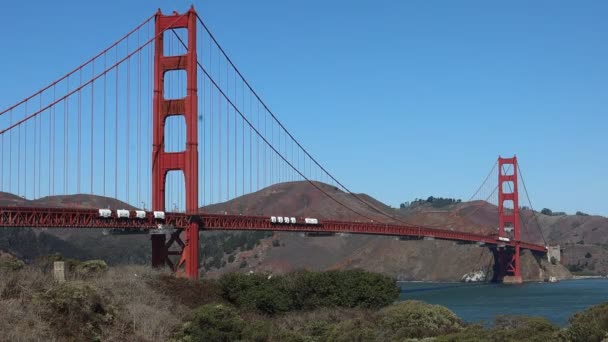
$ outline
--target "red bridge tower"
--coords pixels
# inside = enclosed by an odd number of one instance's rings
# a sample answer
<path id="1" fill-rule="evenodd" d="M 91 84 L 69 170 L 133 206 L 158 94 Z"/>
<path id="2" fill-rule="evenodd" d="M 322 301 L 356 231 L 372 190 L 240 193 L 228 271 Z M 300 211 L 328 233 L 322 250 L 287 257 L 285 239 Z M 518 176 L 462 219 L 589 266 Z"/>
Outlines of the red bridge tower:
<path id="1" fill-rule="evenodd" d="M 509 250 L 505 247 L 498 247 L 495 255 L 498 267 L 498 279 L 502 278 L 503 282 L 514 283 L 521 283 L 522 279 L 520 271 L 520 215 L 518 197 L 518 173 L 517 156 L 510 158 L 498 158 L 498 203 L 499 225 L 499 238 L 506 241 L 512 239 L 515 243 L 514 250 Z M 513 234 L 511 238 L 506 234 L 508 230 L 512 230 Z M 512 206 L 505 207 L 505 202 L 511 202 Z"/>
<path id="2" fill-rule="evenodd" d="M 163 15 L 159 10 L 155 18 L 154 86 L 153 107 L 152 196 L 152 209 L 156 211 L 165 211 L 165 185 L 167 173 L 175 170 L 183 172 L 185 181 L 186 213 L 195 215 L 198 211 L 198 172 L 197 95 L 196 13 L 193 8 L 183 14 Z M 152 234 L 152 264 L 157 267 L 168 265 L 180 274 L 184 275 L 190 278 L 198 278 L 199 255 L 198 250 L 198 236 L 199 226 L 197 221 L 189 224 L 185 230 L 185 241 L 181 240 L 182 229 L 172 232 L 168 241 L 165 234 Z M 185 118 L 186 132 L 186 146 L 184 151 L 176 152 L 165 152 L 165 125 L 167 117 L 181 115 Z M 165 72 L 185 69 L 187 81 L 187 92 L 185 97 L 180 99 L 165 99 L 164 88 Z M 172 34 L 171 29 L 186 28 L 188 36 L 187 41 L 187 50 L 184 55 L 170 56 L 164 56 L 164 33 Z M 168 255 L 181 255 L 179 263 L 174 266 Z M 180 247 L 181 251 L 173 252 L 168 249 L 176 242 Z"/>

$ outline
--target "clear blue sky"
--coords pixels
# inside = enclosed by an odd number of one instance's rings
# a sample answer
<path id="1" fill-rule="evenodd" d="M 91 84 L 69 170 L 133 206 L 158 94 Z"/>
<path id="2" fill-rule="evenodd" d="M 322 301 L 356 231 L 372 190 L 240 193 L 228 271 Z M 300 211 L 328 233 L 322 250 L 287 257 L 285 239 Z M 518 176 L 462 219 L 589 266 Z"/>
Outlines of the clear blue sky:
<path id="1" fill-rule="evenodd" d="M 152 14 L 156 9 L 185 11 L 192 2 L 241 70 L 288 128 L 325 166 L 354 191 L 366 192 L 391 205 L 429 195 L 469 198 L 486 175 L 497 156 L 517 154 L 535 207 L 572 212 L 579 210 L 608 216 L 608 43 L 608 1 L 513 1 L 501 3 L 484 1 L 183 1 L 179 0 L 101 1 L 57 1 L 4 1 L 1 7 L 0 19 L 3 24 L 0 88 L 0 107 L 6 107 L 75 67 Z"/>

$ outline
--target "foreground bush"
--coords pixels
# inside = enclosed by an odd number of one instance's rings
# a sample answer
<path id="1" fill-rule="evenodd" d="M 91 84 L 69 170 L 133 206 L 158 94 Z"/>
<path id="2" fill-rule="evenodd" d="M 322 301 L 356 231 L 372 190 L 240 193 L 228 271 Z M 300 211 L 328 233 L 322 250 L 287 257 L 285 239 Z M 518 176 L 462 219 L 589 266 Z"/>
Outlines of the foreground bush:
<path id="1" fill-rule="evenodd" d="M 97 277 L 103 274 L 108 271 L 108 266 L 105 261 L 101 260 L 91 260 L 85 261 L 80 263 L 75 266 L 74 271 L 75 274 L 80 277 L 83 278 Z"/>
<path id="2" fill-rule="evenodd" d="M 381 340 L 388 341 L 401 341 L 408 338 L 418 338 L 433 337 L 461 331 L 463 327 L 463 322 L 451 311 L 443 306 L 427 304 L 419 301 L 405 301 L 400 303 L 392 305 L 381 310 L 378 314 L 378 327 L 381 334 Z"/>
<path id="3" fill-rule="evenodd" d="M 175 340 L 184 342 L 195 341 L 237 341 L 242 339 L 243 331 L 245 327 L 245 323 L 236 310 L 229 306 L 221 304 L 207 304 L 195 310 L 191 318 L 181 329 L 177 334 Z"/>
<path id="4" fill-rule="evenodd" d="M 354 319 L 348 320 L 330 326 L 323 335 L 323 341 L 342 342 L 356 342 L 375 341 L 377 333 L 371 321 L 358 318 Z"/>
<path id="5" fill-rule="evenodd" d="M 496 341 L 500 342 L 515 341 L 538 342 L 554 341 L 559 340 L 558 335 L 559 329 L 544 318 L 540 317 L 512 316 L 500 316 L 495 318 L 492 329 L 485 329 L 480 325 L 470 325 L 459 332 L 442 336 L 437 339 L 438 342 L 485 341 Z"/>
<path id="6" fill-rule="evenodd" d="M 608 303 L 604 303 L 592 307 L 584 311 L 574 314 L 569 320 L 570 325 L 565 333 L 566 339 L 570 341 L 583 341 L 588 342 L 601 341 L 608 337 Z"/>
<path id="7" fill-rule="evenodd" d="M 114 313 L 112 307 L 98 294 L 96 290 L 87 284 L 79 283 L 63 283 L 55 286 L 49 290 L 36 296 L 34 301 L 39 307 L 44 317 L 48 319 L 51 326 L 63 337 L 69 339 L 97 339 L 101 334 L 103 326 L 111 323 L 114 318 Z"/>
<path id="8" fill-rule="evenodd" d="M 375 273 L 358 270 L 348 270 L 346 271 L 311 272 L 294 273 L 288 276 L 295 285 L 294 304 L 297 309 L 312 309 L 325 306 L 335 306 L 352 308 L 356 307 L 377 309 L 388 305 L 397 300 L 400 291 L 394 278 Z"/>
<path id="9" fill-rule="evenodd" d="M 378 274 L 356 270 L 354 271 L 305 272 L 294 273 L 284 276 L 270 276 L 258 274 L 242 274 L 236 273 L 224 275 L 219 281 L 223 297 L 240 308 L 255 309 L 268 314 L 298 310 L 310 310 L 322 307 L 344 307 L 379 308 L 390 304 L 398 298 L 399 290 L 394 279 Z"/>
<path id="10" fill-rule="evenodd" d="M 17 258 L 3 257 L 4 258 L 0 258 L 0 272 L 9 272 L 21 270 L 25 265 L 25 263 Z"/>
<path id="11" fill-rule="evenodd" d="M 508 341 L 512 340 L 523 341 L 534 341 L 543 342 L 549 340 L 554 340 L 559 329 L 546 319 L 541 317 L 511 316 L 498 316 L 494 322 L 494 327 L 492 330 L 492 335 L 498 339 Z"/>

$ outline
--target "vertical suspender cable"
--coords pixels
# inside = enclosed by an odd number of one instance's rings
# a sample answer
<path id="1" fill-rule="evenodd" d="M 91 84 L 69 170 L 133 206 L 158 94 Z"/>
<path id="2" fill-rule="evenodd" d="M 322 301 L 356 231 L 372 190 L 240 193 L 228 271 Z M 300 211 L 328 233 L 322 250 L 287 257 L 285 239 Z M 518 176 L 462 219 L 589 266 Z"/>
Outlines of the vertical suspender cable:
<path id="1" fill-rule="evenodd" d="M 55 134 L 52 133 L 55 131 L 55 114 L 56 110 L 55 109 L 57 105 L 54 105 L 51 109 L 51 124 L 49 125 L 49 129 L 48 133 L 49 137 L 49 153 L 48 151 L 49 159 L 49 168 L 51 175 L 49 181 L 49 195 L 54 195 L 55 171 L 55 163 L 54 165 L 55 157 Z M 53 84 L 53 103 L 57 102 L 56 101 L 56 88 Z"/>
<path id="2" fill-rule="evenodd" d="M 218 202 L 221 202 L 223 197 L 222 194 L 222 163 L 223 165 L 222 156 L 222 96 L 218 90 L 217 95 L 218 121 L 218 127 L 219 131 L 218 136 L 218 144 L 217 148 L 219 156 L 218 170 L 219 180 L 218 186 L 219 194 Z M 217 71 L 218 75 L 217 77 L 222 83 L 222 66 L 221 60 L 219 56 L 219 52 L 218 51 L 217 66 Z"/>
<path id="3" fill-rule="evenodd" d="M 0 145 L 1 143 L 0 152 L 0 161 L 2 161 L 2 163 L 0 166 L 0 189 L 1 191 L 5 191 L 4 188 L 4 164 L 7 164 L 3 162 L 4 160 L 4 134 L 2 134 L 0 138 L 1 140 Z"/>
<path id="4" fill-rule="evenodd" d="M 13 143 L 12 142 L 13 134 L 13 130 L 9 130 L 9 169 L 8 186 L 9 192 L 13 193 L 12 192 L 12 168 L 13 164 L 12 159 L 12 147 Z M 10 120 L 10 124 L 12 127 L 13 121 L 13 110 L 11 109 L 9 114 Z"/>
<path id="5" fill-rule="evenodd" d="M 209 87 L 210 117 L 210 125 L 209 134 L 210 138 L 209 151 L 210 177 L 209 187 L 210 189 L 210 204 L 214 202 L 214 194 L 213 190 L 214 178 L 214 167 L 213 163 L 214 159 L 214 151 L 213 146 L 214 142 L 213 131 L 214 133 L 213 120 L 214 116 L 213 103 L 214 94 L 213 93 L 213 87 L 211 86 Z M 211 41 L 210 40 L 209 49 L 209 61 L 210 67 L 209 65 L 210 70 L 213 70 L 212 57 Z"/>
<path id="6" fill-rule="evenodd" d="M 77 113 L 78 117 L 77 124 L 78 125 L 77 132 L 78 141 L 77 152 L 77 193 L 80 194 L 81 192 L 80 188 L 81 182 L 81 159 L 82 147 L 81 149 L 82 144 L 81 140 L 82 132 L 82 117 L 81 119 L 82 113 L 82 92 L 80 89 L 78 92 L 78 109 Z M 82 68 L 79 71 L 79 89 L 82 85 Z"/>
<path id="7" fill-rule="evenodd" d="M 38 159 L 39 157 L 38 164 L 38 195 L 35 197 L 37 198 L 41 197 L 41 186 L 42 170 L 41 166 L 42 162 L 42 132 L 41 134 L 42 128 L 42 118 L 39 118 L 38 123 Z M 42 107 L 42 96 L 40 96 L 40 110 Z M 50 109 L 49 111 L 49 119 L 50 117 Z"/>
<path id="8" fill-rule="evenodd" d="M 20 189 L 21 181 L 20 183 L 21 177 L 21 133 L 22 125 L 19 125 L 18 130 L 18 158 L 17 166 L 18 164 L 17 173 L 17 195 L 21 196 L 21 187 Z M 25 105 L 25 112 L 26 110 L 25 116 L 27 116 L 27 106 L 28 102 L 26 100 Z"/>
<path id="9" fill-rule="evenodd" d="M 266 187 L 268 184 L 268 177 L 267 179 L 268 172 L 268 168 L 271 166 L 267 158 L 267 146 L 263 145 L 264 151 L 263 149 L 264 154 L 263 163 L 263 171 L 264 175 L 263 182 L 263 187 Z M 265 109 L 264 112 L 264 136 L 267 137 L 267 113 Z"/>
<path id="10" fill-rule="evenodd" d="M 108 73 L 104 72 L 103 81 L 104 86 L 103 93 L 103 141 L 102 145 L 103 151 L 103 196 L 106 197 L 106 137 L 107 115 L 107 74 Z M 107 70 L 107 54 L 104 54 L 104 70 Z"/>
<path id="11" fill-rule="evenodd" d="M 126 193 L 126 202 L 130 203 L 130 164 L 130 115 L 131 117 L 130 98 L 131 94 L 130 77 L 131 68 L 130 55 L 127 59 L 127 81 L 126 88 L 127 86 L 126 99 L 126 109 L 125 113 L 126 117 L 126 157 L 126 187 L 125 185 Z M 126 52 L 129 56 L 129 38 L 126 41 Z"/>
<path id="12" fill-rule="evenodd" d="M 242 172 L 242 193 L 244 196 L 245 192 L 245 124 L 242 120 L 241 122 L 242 140 Z M 245 111 L 245 96 L 244 87 L 243 84 L 241 88 L 242 90 L 242 100 L 241 98 L 243 111 Z M 249 113 L 249 116 L 251 116 L 251 113 Z M 235 115 L 236 117 L 236 112 Z"/>
<path id="13" fill-rule="evenodd" d="M 269 185 L 276 183 L 276 169 L 275 154 L 273 151 L 269 151 L 271 159 L 270 178 Z M 276 146 L 274 140 L 274 122 L 272 119 L 270 123 L 271 127 L 271 144 L 273 147 Z"/>
<path id="14" fill-rule="evenodd" d="M 253 163 L 252 162 L 253 158 L 252 139 L 252 129 L 250 125 L 249 127 L 249 171 L 250 175 L 249 186 L 249 191 L 251 194 L 252 190 L 252 183 L 253 179 L 252 174 Z M 249 92 L 249 102 L 250 106 L 249 111 L 253 123 L 252 99 L 251 92 Z"/>
<path id="15" fill-rule="evenodd" d="M 23 130 L 23 144 L 20 140 L 20 146 L 23 146 L 23 157 L 22 159 L 23 163 L 21 179 L 23 180 L 22 197 L 27 198 L 28 196 L 28 167 L 29 169 L 28 162 L 29 158 L 28 149 L 29 142 L 28 135 L 28 126 L 31 122 L 29 121 L 19 125 Z M 24 114 L 24 117 L 28 116 L 27 107 L 29 100 L 26 103 L 26 110 Z"/>
<path id="16" fill-rule="evenodd" d="M 9 169 L 8 186 L 9 192 L 13 193 L 12 192 L 12 165 L 13 167 L 12 158 L 12 145 L 13 130 L 9 130 Z M 12 127 L 13 121 L 13 110 L 11 109 L 9 114 L 10 120 L 10 124 Z"/>
<path id="17" fill-rule="evenodd" d="M 200 130 L 200 142 L 201 140 L 203 145 L 200 151 L 200 159 L 199 168 L 202 169 L 202 183 L 199 182 L 201 188 L 202 198 L 201 208 L 210 203 L 207 194 L 207 188 L 206 186 L 209 173 L 207 167 L 208 164 L 206 159 L 207 151 L 207 132 L 206 130 L 211 113 L 207 110 L 206 105 L 208 101 L 206 97 L 207 94 L 206 89 L 207 80 L 204 76 L 201 77 L 203 86 L 202 95 L 199 99 L 200 101 L 199 107 L 202 114 L 202 118 Z M 204 57 L 204 39 L 201 37 L 201 44 L 198 45 L 200 50 L 200 56 Z"/>
<path id="18" fill-rule="evenodd" d="M 69 96 L 64 101 L 64 157 L 64 195 L 67 194 L 67 177 L 68 171 L 67 167 L 68 161 L 68 146 L 69 142 L 68 135 L 68 118 Z M 69 82 L 70 78 L 68 76 L 67 81 L 67 90 L 69 93 Z"/>
<path id="19" fill-rule="evenodd" d="M 2 162 L 2 165 L 0 165 L 0 190 L 6 192 L 4 188 L 4 165 L 7 163 Z M 0 160 L 3 161 L 4 161 L 4 134 L 2 134 L 1 136 L 1 140 L 0 155 L 1 153 Z"/>
<path id="20" fill-rule="evenodd" d="M 256 170 L 257 168 L 256 174 L 257 180 L 256 191 L 260 190 L 260 137 L 256 135 L 256 151 L 257 159 Z M 260 121 L 260 112 L 259 101 L 256 101 L 257 113 L 257 128 L 261 130 Z M 264 131 L 265 133 L 265 128 Z"/>
<path id="21" fill-rule="evenodd" d="M 226 169 L 226 201 L 230 198 L 230 144 L 230 108 L 228 98 L 226 98 L 226 118 L 227 122 L 226 131 L 226 160 L 227 164 Z M 226 94 L 229 95 L 229 65 L 230 64 L 226 63 Z"/>
<path id="22" fill-rule="evenodd" d="M 91 84 L 91 108 L 90 131 L 90 194 L 93 195 L 93 187 L 94 165 L 93 161 L 94 159 L 93 155 L 94 151 L 93 145 L 94 147 L 94 96 L 94 81 Z M 92 77 L 95 77 L 95 65 L 93 61 L 92 66 Z"/>
<path id="23" fill-rule="evenodd" d="M 114 132 L 115 140 L 114 145 L 115 149 L 115 153 L 114 162 L 115 160 L 114 169 L 114 198 L 118 200 L 118 122 L 119 100 L 119 65 L 116 66 L 115 93 L 115 127 Z M 116 50 L 116 60 L 118 63 L 118 47 Z"/>
<path id="24" fill-rule="evenodd" d="M 34 176 L 33 181 L 33 198 L 37 198 L 36 195 L 36 182 L 37 156 L 37 127 L 38 115 L 34 120 L 34 130 L 33 147 L 34 151 L 33 156 L 33 172 Z M 40 103 L 39 104 L 39 111 L 42 107 L 41 102 L 41 96 L 39 99 Z"/>
<path id="25" fill-rule="evenodd" d="M 235 153 L 234 157 L 235 173 L 235 189 L 234 191 L 235 195 L 235 199 L 238 195 L 238 158 L 238 126 L 237 113 L 234 109 L 234 140 L 235 144 L 234 149 Z M 236 73 L 234 73 L 234 103 L 238 105 L 238 95 L 237 97 L 238 88 L 236 82 Z"/>
<path id="26" fill-rule="evenodd" d="M 142 143 L 141 138 L 141 114 L 142 116 L 141 100 L 142 88 L 141 90 L 142 82 L 142 77 L 141 52 L 138 52 L 138 58 L 137 69 L 138 73 L 137 96 L 138 96 L 137 103 L 137 164 L 137 201 L 136 205 L 139 206 L 141 203 L 141 183 L 142 179 L 141 170 L 141 147 Z M 140 32 L 138 29 L 137 38 L 137 46 L 140 47 Z"/>

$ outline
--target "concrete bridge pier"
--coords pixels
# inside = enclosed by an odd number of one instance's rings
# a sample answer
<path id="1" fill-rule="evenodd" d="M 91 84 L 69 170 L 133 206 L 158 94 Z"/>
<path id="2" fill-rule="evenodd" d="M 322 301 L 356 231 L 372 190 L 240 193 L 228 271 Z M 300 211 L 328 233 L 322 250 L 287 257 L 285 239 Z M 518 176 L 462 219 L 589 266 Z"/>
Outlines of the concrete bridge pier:
<path id="1" fill-rule="evenodd" d="M 494 258 L 493 276 L 492 281 L 493 282 L 509 284 L 521 284 L 523 281 L 519 267 L 519 256 L 520 250 L 519 246 L 512 248 L 508 248 L 505 246 L 495 246 L 491 248 Z"/>

